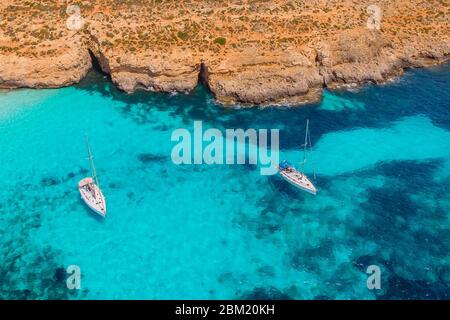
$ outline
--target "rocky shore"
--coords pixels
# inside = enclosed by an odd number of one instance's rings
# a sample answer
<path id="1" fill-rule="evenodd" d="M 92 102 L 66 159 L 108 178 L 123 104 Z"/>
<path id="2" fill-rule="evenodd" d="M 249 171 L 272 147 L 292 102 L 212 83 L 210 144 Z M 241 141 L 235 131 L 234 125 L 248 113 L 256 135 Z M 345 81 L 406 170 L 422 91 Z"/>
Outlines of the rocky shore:
<path id="1" fill-rule="evenodd" d="M 384 82 L 401 74 L 405 68 L 427 66 L 448 61 L 450 49 L 450 8 L 447 0 L 435 1 L 375 1 L 378 16 L 369 7 L 372 1 L 271 1 L 261 0 L 211 1 L 154 1 L 130 0 L 74 1 L 76 7 L 67 5 L 67 1 L 57 0 L 25 1 L 7 0 L 0 3 L 0 88 L 52 88 L 70 85 L 79 82 L 92 67 L 94 60 L 119 88 L 129 93 L 139 90 L 189 92 L 201 81 L 206 84 L 219 102 L 226 104 L 279 104 L 294 105 L 320 100 L 323 88 L 335 88 Z"/>

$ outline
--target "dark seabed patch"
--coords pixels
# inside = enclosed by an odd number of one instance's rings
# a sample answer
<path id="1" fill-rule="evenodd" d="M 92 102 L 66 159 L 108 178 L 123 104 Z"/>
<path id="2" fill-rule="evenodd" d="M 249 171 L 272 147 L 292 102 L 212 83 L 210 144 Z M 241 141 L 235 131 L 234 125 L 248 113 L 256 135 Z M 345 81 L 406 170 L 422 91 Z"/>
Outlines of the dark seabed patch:
<path id="1" fill-rule="evenodd" d="M 199 86 L 189 94 L 173 95 L 143 92 L 127 94 L 118 90 L 102 75 L 92 73 L 76 87 L 47 91 L 34 90 L 20 91 L 38 99 L 38 111 L 24 121 L 17 121 L 13 112 L 6 120 L 16 125 L 6 127 L 0 136 L 5 164 L 0 170 L 7 187 L 0 190 L 0 255 L 6 257 L 1 266 L 1 297 L 56 299 L 79 298 L 66 292 L 63 261 L 75 256 L 82 267 L 90 298 L 140 298 L 139 291 L 146 292 L 145 298 L 166 298 L 170 291 L 175 298 L 204 298 L 295 299 L 448 298 L 450 275 L 448 256 L 450 203 L 447 196 L 450 186 L 448 144 L 444 136 L 450 128 L 449 106 L 450 93 L 448 89 L 450 65 L 445 65 L 437 72 L 431 69 L 409 72 L 397 83 L 384 86 L 368 86 L 354 92 L 343 91 L 325 92 L 324 103 L 294 108 L 279 107 L 231 109 L 215 104 L 205 87 Z M 278 176 L 261 176 L 258 167 L 251 165 L 239 166 L 173 165 L 168 151 L 170 131 L 182 127 L 192 130 L 194 120 L 202 120 L 205 128 L 280 129 L 280 151 L 299 163 L 306 118 L 310 119 L 314 156 L 321 157 L 324 171 L 317 176 L 318 195 L 313 196 L 294 188 Z M 84 145 L 72 133 L 89 128 L 98 159 L 99 173 L 110 210 L 108 220 L 93 214 L 80 198 L 76 185 L 79 179 L 89 174 L 87 163 L 81 164 L 79 151 Z M 380 265 L 382 272 L 382 291 L 368 291 L 366 269 L 369 264 Z M 48 150 L 37 150 L 34 132 L 55 150 L 48 162 Z M 10 92 L 13 108 L 24 109 L 20 96 Z M 320 145 L 328 140 L 330 144 L 321 150 Z M 353 152 L 362 156 L 352 159 Z"/>
<path id="2" fill-rule="evenodd" d="M 320 296 L 335 299 L 343 292 L 347 292 L 349 298 L 359 299 L 364 291 L 365 284 L 361 285 L 361 279 L 365 279 L 367 266 L 373 264 L 379 265 L 383 270 L 383 290 L 371 292 L 376 299 L 444 299 L 449 297 L 449 270 L 443 263 L 448 256 L 448 243 L 450 243 L 450 229 L 447 222 L 450 203 L 440 200 L 442 194 L 447 194 L 450 189 L 450 181 L 446 180 L 439 184 L 428 184 L 442 169 L 443 162 L 439 160 L 432 161 L 396 161 L 382 164 L 370 169 L 326 179 L 325 187 L 316 198 L 319 203 L 290 187 L 287 183 L 276 177 L 268 178 L 274 188 L 258 200 L 260 215 L 256 216 L 252 213 L 242 212 L 234 223 L 249 230 L 256 238 L 270 240 L 275 232 L 281 232 L 291 248 L 286 253 L 286 263 L 292 268 L 317 275 L 326 285 Z M 332 191 L 334 198 L 342 197 L 349 209 L 353 206 L 358 219 L 346 220 L 344 226 L 336 220 L 336 205 L 320 206 L 321 195 L 327 196 Z M 311 210 L 305 208 L 319 207 L 320 223 L 317 230 L 309 231 L 319 235 L 311 244 L 308 239 L 301 240 L 290 237 L 301 237 L 295 233 L 287 234 L 292 225 L 298 225 L 298 230 L 302 232 L 309 229 L 308 223 L 314 221 Z M 371 181 L 382 175 L 384 184 L 367 186 L 362 195 L 354 196 L 349 204 L 345 187 L 336 190 L 336 185 L 344 186 L 349 179 L 358 179 L 352 183 Z M 345 262 L 338 255 L 341 248 L 352 248 L 352 253 Z M 256 297 L 265 297 L 264 289 L 259 288 L 254 291 Z M 360 293 L 351 293 L 355 286 L 364 287 Z M 301 292 L 292 292 L 292 296 L 297 299 L 302 297 Z M 367 251 L 366 244 L 370 244 L 375 248 Z M 284 288 L 273 288 L 279 292 L 284 292 Z M 406 275 L 414 275 L 414 279 L 407 279 Z M 332 233 L 340 229 L 346 233 Z M 426 193 L 427 201 L 420 200 Z M 373 252 L 372 256 L 367 256 L 367 252 Z M 324 230 L 330 230 L 329 236 Z"/>
<path id="3" fill-rule="evenodd" d="M 46 177 L 41 180 L 42 186 L 46 187 L 49 186 L 53 186 L 59 184 L 61 182 L 60 179 L 51 177 Z"/>
<path id="4" fill-rule="evenodd" d="M 365 272 L 365 266 L 376 265 L 381 267 L 381 290 L 374 291 L 378 300 L 418 300 L 449 299 L 450 297 L 450 283 L 446 280 L 444 274 L 446 268 L 447 274 L 450 270 L 447 265 L 442 268 L 434 271 L 438 274 L 438 281 L 416 280 L 415 279 L 409 280 L 402 277 L 396 274 L 394 266 L 390 260 L 385 260 L 379 256 L 360 256 L 354 261 L 354 265 L 363 272 Z"/>
<path id="5" fill-rule="evenodd" d="M 138 159 L 143 163 L 162 162 L 167 160 L 167 156 L 154 154 L 150 153 L 142 153 L 137 155 Z"/>
<path id="6" fill-rule="evenodd" d="M 0 246 L 0 255 L 2 259 L 0 266 L 0 299 L 13 300 L 26 300 L 45 299 L 54 300 L 83 298 L 88 290 L 68 290 L 66 284 L 66 276 L 65 268 L 61 263 L 63 253 L 49 246 L 42 246 L 30 240 L 30 233 L 41 226 L 42 221 L 41 214 L 25 206 L 29 205 L 33 208 L 42 206 L 43 200 L 39 198 L 30 198 L 30 194 L 39 194 L 40 186 L 30 185 L 27 191 L 27 202 L 14 202 L 23 190 L 19 184 L 17 187 L 4 193 L 1 202 L 3 212 L 16 212 L 16 215 L 0 215 L 0 226 L 9 226 L 0 229 L 0 235 L 3 240 Z M 64 195 L 45 199 L 45 203 L 50 208 L 63 201 Z"/>
<path id="7" fill-rule="evenodd" d="M 246 294 L 242 295 L 239 299 L 248 300 L 292 300 L 292 298 L 286 294 L 274 287 L 269 287 L 267 288 L 256 288 L 252 291 Z"/>
<path id="8" fill-rule="evenodd" d="M 368 201 L 361 204 L 361 212 L 365 215 L 366 225 L 354 228 L 354 233 L 363 241 L 373 241 L 378 244 L 379 250 L 375 256 L 366 257 L 362 256 L 356 259 L 356 264 L 377 264 L 386 268 L 385 289 L 382 294 L 377 294 L 377 298 L 384 299 L 439 299 L 448 298 L 449 290 L 449 283 L 445 281 L 440 281 L 443 263 L 448 256 L 448 245 L 450 241 L 450 228 L 446 222 L 450 208 L 448 203 L 440 201 L 442 194 L 446 194 L 445 190 L 449 190 L 450 182 L 430 186 L 430 182 L 443 164 L 439 161 L 418 162 L 410 161 L 400 161 L 379 166 L 374 172 L 381 172 L 388 178 L 386 184 L 380 188 L 368 188 Z M 414 279 L 406 279 L 403 275 L 414 275 Z M 422 196 L 427 195 L 426 202 Z"/>
<path id="9" fill-rule="evenodd" d="M 178 94 L 174 95 L 139 91 L 131 95 L 121 91 L 113 85 L 101 74 L 92 72 L 75 87 L 94 93 L 99 93 L 107 97 L 125 104 L 121 109 L 124 115 L 141 124 L 153 124 L 166 132 L 166 123 L 155 123 L 151 110 L 168 111 L 175 118 L 181 118 L 187 126 L 191 126 L 194 120 L 201 120 L 216 128 L 268 128 L 289 129 L 281 131 L 280 140 L 282 149 L 292 149 L 299 148 L 298 136 L 303 132 L 305 119 L 311 119 L 311 133 L 315 141 L 319 140 L 321 136 L 329 132 L 346 130 L 356 127 L 363 127 L 382 128 L 388 126 L 401 118 L 418 114 L 427 114 L 431 119 L 433 124 L 450 130 L 450 120 L 442 116 L 441 110 L 446 110 L 450 95 L 450 91 L 443 91 L 441 86 L 425 86 L 421 83 L 438 81 L 445 82 L 447 78 L 446 71 L 450 71 L 450 64 L 446 64 L 440 67 L 424 70 L 412 70 L 407 73 L 404 79 L 390 85 L 383 86 L 369 85 L 354 92 L 348 91 L 336 91 L 331 94 L 354 104 L 364 104 L 363 101 L 371 101 L 363 108 L 359 109 L 345 108 L 339 112 L 320 108 L 319 104 L 310 105 L 299 108 L 276 107 L 231 109 L 211 102 L 212 96 L 204 86 L 200 85 L 189 94 Z M 388 102 L 389 108 L 385 107 Z"/>

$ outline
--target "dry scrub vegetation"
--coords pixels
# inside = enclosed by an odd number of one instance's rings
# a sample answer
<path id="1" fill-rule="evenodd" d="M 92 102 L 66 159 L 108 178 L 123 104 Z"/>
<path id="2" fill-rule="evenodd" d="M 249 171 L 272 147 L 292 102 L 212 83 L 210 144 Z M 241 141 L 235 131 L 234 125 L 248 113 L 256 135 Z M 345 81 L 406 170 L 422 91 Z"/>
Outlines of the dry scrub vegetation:
<path id="1" fill-rule="evenodd" d="M 256 46 L 261 52 L 292 47 L 301 47 L 318 39 L 330 37 L 341 30 L 364 28 L 369 15 L 366 10 L 370 4 L 377 4 L 383 11 L 382 24 L 382 32 L 394 41 L 401 41 L 411 35 L 421 35 L 429 37 L 444 37 L 450 34 L 450 0 L 424 0 L 420 1 L 394 0 L 375 1 L 345 0 L 307 0 L 299 1 L 261 0 L 230 0 L 226 1 L 210 0 L 100 0 L 96 1 L 20 0 L 3 0 L 0 5 L 0 53 L 13 53 L 19 56 L 50 56 L 65 48 L 72 41 L 83 41 L 96 39 L 104 50 L 118 50 L 130 53 L 144 53 L 149 56 L 165 54 L 173 47 L 184 49 L 199 55 L 224 53 L 228 50 L 239 51 L 245 47 Z M 68 30 L 66 26 L 68 15 L 66 11 L 68 3 L 80 6 L 82 16 L 85 22 L 83 28 L 77 32 Z"/>

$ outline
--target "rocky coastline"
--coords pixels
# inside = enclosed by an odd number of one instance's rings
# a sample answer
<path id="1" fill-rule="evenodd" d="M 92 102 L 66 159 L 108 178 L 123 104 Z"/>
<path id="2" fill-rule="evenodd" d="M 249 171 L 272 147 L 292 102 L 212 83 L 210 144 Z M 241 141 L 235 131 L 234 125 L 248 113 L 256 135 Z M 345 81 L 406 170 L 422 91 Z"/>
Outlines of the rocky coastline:
<path id="1" fill-rule="evenodd" d="M 343 7 L 336 7 L 335 2 L 313 1 L 315 6 L 308 6 L 306 1 L 230 1 L 225 4 L 208 1 L 189 1 L 179 7 L 170 7 L 176 2 L 132 1 L 125 5 L 117 1 L 79 2 L 77 10 L 68 10 L 66 1 L 38 1 L 42 6 L 28 5 L 16 0 L 8 0 L 0 5 L 1 18 L 0 25 L 0 88 L 54 88 L 71 85 L 80 81 L 92 67 L 94 60 L 118 87 L 128 93 L 143 90 L 167 92 L 190 92 L 202 81 L 210 89 L 217 101 L 226 104 L 259 105 L 272 104 L 297 105 L 320 100 L 323 88 L 331 89 L 375 83 L 382 83 L 401 75 L 406 68 L 424 67 L 445 62 L 449 59 L 450 45 L 449 8 L 447 1 L 408 1 L 379 1 L 383 12 L 382 28 L 369 28 L 366 22 L 369 17 L 366 9 L 371 3 L 367 1 L 336 1 Z M 79 28 L 71 28 L 66 21 L 75 16 L 80 19 Z M 413 16 L 417 18 L 412 26 L 404 23 Z M 4 19 L 14 13 L 15 19 Z M 173 12 L 173 17 L 166 17 L 167 12 Z M 287 3 L 292 5 L 283 10 Z"/>

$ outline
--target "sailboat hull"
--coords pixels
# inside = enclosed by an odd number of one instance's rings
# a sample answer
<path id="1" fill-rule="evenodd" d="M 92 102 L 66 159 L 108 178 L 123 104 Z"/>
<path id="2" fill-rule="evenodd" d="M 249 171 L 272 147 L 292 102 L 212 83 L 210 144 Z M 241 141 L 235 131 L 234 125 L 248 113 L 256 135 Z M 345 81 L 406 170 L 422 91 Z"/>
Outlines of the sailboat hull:
<path id="1" fill-rule="evenodd" d="M 291 165 L 285 160 L 278 165 L 277 169 L 283 179 L 290 183 L 292 185 L 302 190 L 311 194 L 316 195 L 317 190 L 313 184 L 308 178 L 305 174 L 299 171 Z M 302 168 L 303 168 L 306 161 L 306 156 L 308 144 L 312 150 L 309 128 L 309 118 L 306 122 L 306 127 L 304 145 L 304 152 Z"/>
<path id="2" fill-rule="evenodd" d="M 79 186 L 78 186 L 81 197 L 88 207 L 96 213 L 103 217 L 106 217 L 106 203 L 105 198 L 102 192 L 98 186 L 94 184 L 92 178 L 85 178 L 79 182 Z"/>
<path id="3" fill-rule="evenodd" d="M 315 195 L 317 194 L 317 190 L 315 187 L 305 174 L 300 173 L 300 172 L 293 168 L 292 167 L 292 172 L 288 172 L 285 170 L 281 170 L 279 167 L 278 170 L 282 178 L 288 182 L 295 187 L 300 189 L 311 194 Z"/>

